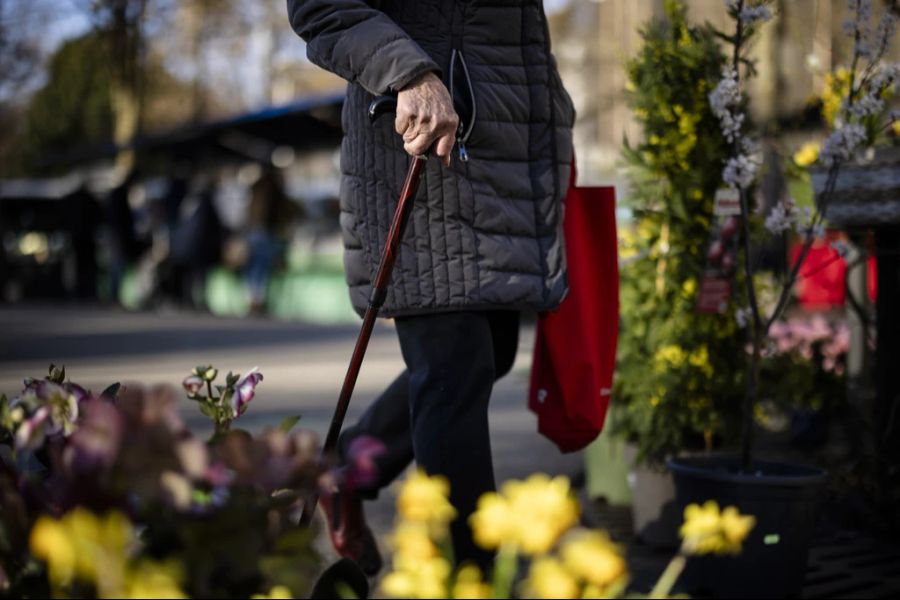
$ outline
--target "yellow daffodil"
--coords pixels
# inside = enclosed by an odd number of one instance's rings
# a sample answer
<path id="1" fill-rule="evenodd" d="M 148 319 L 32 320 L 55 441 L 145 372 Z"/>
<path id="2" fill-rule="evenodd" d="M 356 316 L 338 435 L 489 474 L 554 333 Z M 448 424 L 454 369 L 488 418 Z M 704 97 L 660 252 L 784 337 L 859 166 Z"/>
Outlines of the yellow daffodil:
<path id="1" fill-rule="evenodd" d="M 724 509 L 721 516 L 721 525 L 722 533 L 730 552 L 736 553 L 740 551 L 741 545 L 744 540 L 755 525 L 755 518 L 751 515 L 741 515 L 735 506 L 729 506 Z"/>
<path id="2" fill-rule="evenodd" d="M 716 501 L 709 500 L 702 505 L 692 504 L 686 507 L 684 514 L 685 521 L 680 530 L 684 543 L 684 550 L 689 554 L 701 555 L 710 553 L 723 554 L 732 554 L 740 552 L 741 544 L 756 522 L 752 516 L 741 515 L 735 507 L 727 507 L 722 513 Z"/>
<path id="3" fill-rule="evenodd" d="M 557 558 L 543 557 L 535 560 L 530 567 L 528 578 L 524 581 L 525 593 L 524 597 L 568 599 L 580 597 L 580 588 L 575 578 L 564 567 Z"/>
<path id="4" fill-rule="evenodd" d="M 44 516 L 39 519 L 32 531 L 30 542 L 32 554 L 47 563 L 51 583 L 57 587 L 68 585 L 75 577 L 96 585 L 98 593 L 102 598 L 121 594 L 127 553 L 134 539 L 134 533 L 130 521 L 120 512 L 111 512 L 101 518 L 86 509 L 78 507 L 58 520 Z"/>
<path id="5" fill-rule="evenodd" d="M 182 576 L 180 565 L 175 561 L 161 562 L 143 560 L 133 567 L 126 578 L 124 598 L 147 598 L 174 599 L 189 598 L 180 587 Z M 267 598 L 291 598 L 290 591 L 280 585 L 279 587 L 286 591 L 286 595 L 277 595 L 263 596 Z"/>
<path id="6" fill-rule="evenodd" d="M 794 162 L 799 166 L 804 167 L 808 167 L 817 161 L 820 147 L 818 143 L 810 142 L 801 147 L 801 149 L 796 152 L 793 157 Z"/>
<path id="7" fill-rule="evenodd" d="M 60 521 L 46 516 L 41 516 L 34 525 L 30 537 L 30 545 L 31 553 L 37 558 L 46 562 L 51 584 L 56 587 L 68 585 L 71 581 L 75 573 L 76 557 L 76 548 L 65 527 Z"/>
<path id="8" fill-rule="evenodd" d="M 579 511 L 577 501 L 571 496 L 569 480 L 565 477 L 559 476 L 552 479 L 543 474 L 534 474 L 524 481 L 509 481 L 502 488 L 503 495 L 509 500 L 511 512 L 515 525 L 515 540 L 520 550 L 527 554 L 542 554 L 550 550 L 560 536 L 577 522 Z"/>
<path id="9" fill-rule="evenodd" d="M 487 599 L 492 597 L 492 590 L 491 586 L 483 581 L 481 571 L 477 566 L 471 565 L 466 565 L 462 567 L 457 575 L 452 594 L 453 598 L 460 599 Z"/>
<path id="10" fill-rule="evenodd" d="M 427 527 L 423 523 L 409 522 L 402 522 L 397 527 L 391 538 L 391 543 L 397 556 L 417 560 L 427 560 L 439 556 L 439 551 L 430 537 Z"/>
<path id="11" fill-rule="evenodd" d="M 602 589 L 619 580 L 627 574 L 627 566 L 620 547 L 613 543 L 605 532 L 593 531 L 579 531 L 566 540 L 560 553 L 563 562 L 568 571 L 598 588 Z"/>
<path id="12" fill-rule="evenodd" d="M 449 485 L 445 478 L 438 476 L 431 477 L 418 469 L 414 474 L 405 481 L 401 488 L 397 501 L 397 508 L 402 518 L 410 521 L 426 523 L 433 526 L 445 526 L 455 517 L 456 511 L 448 501 Z"/>
<path id="13" fill-rule="evenodd" d="M 276 585 L 271 588 L 268 594 L 256 594 L 250 597 L 255 600 L 278 599 L 290 599 L 294 597 L 288 587 L 281 585 Z"/>
<path id="14" fill-rule="evenodd" d="M 398 598 L 448 598 L 447 582 L 451 569 L 447 560 L 442 557 L 436 557 L 427 560 L 411 561 L 404 561 L 401 565 L 395 564 L 395 570 L 385 576 L 381 583 L 381 592 L 387 596 Z"/>
<path id="15" fill-rule="evenodd" d="M 385 575 L 380 584 L 381 592 L 388 597 L 395 598 L 412 598 L 416 597 L 417 589 L 417 579 L 413 573 L 405 571 L 394 571 Z"/>
<path id="16" fill-rule="evenodd" d="M 514 533 L 516 523 L 508 499 L 494 492 L 489 492 L 479 498 L 476 511 L 472 514 L 469 520 L 475 541 L 482 547 L 488 549 L 496 549 L 505 541 L 509 540 Z"/>
<path id="17" fill-rule="evenodd" d="M 704 554 L 717 551 L 720 544 L 720 510 L 718 504 L 711 500 L 702 505 L 692 504 L 686 507 L 684 513 L 684 522 L 680 529 L 680 533 L 684 541 L 686 549 L 693 554 Z"/>
<path id="18" fill-rule="evenodd" d="M 512 544 L 527 554 L 541 554 L 547 552 L 561 535 L 578 520 L 578 503 L 571 497 L 569 483 L 565 477 L 550 479 L 547 475 L 536 474 L 523 481 L 509 481 L 503 487 L 500 494 L 488 493 L 480 498 L 476 512 L 469 518 L 476 542 L 484 548 L 494 549 L 505 543 Z"/>

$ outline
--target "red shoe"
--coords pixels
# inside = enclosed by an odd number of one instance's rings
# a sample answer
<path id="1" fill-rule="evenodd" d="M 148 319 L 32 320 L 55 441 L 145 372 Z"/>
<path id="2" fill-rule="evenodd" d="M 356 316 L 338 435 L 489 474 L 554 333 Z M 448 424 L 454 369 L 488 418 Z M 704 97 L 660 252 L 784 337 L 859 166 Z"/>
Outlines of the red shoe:
<path id="1" fill-rule="evenodd" d="M 355 562 L 367 576 L 373 576 L 381 570 L 383 562 L 374 537 L 365 520 L 361 498 L 347 490 L 329 489 L 320 492 L 319 503 L 324 510 L 331 541 L 338 554 Z"/>

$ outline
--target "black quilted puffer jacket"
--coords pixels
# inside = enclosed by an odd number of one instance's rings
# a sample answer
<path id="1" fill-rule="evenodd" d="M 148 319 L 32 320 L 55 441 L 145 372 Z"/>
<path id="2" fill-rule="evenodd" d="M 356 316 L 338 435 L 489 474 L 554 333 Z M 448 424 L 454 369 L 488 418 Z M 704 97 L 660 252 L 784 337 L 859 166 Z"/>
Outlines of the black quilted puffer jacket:
<path id="1" fill-rule="evenodd" d="M 572 149 L 573 104 L 563 88 L 551 52 L 547 23 L 541 0 L 383 0 L 287 0 L 292 27 L 306 42 L 309 60 L 349 81 L 343 121 L 341 212 L 346 274 L 354 307 L 363 313 L 409 161 L 391 117 L 369 124 L 365 110 L 374 96 L 397 90 L 425 71 L 438 71 L 451 93 L 463 124 L 449 169 L 436 158 L 429 159 L 403 240 L 382 316 L 397 316 L 457 310 L 504 308 L 555 309 L 567 291 L 562 233 L 563 199 L 568 183 Z"/>

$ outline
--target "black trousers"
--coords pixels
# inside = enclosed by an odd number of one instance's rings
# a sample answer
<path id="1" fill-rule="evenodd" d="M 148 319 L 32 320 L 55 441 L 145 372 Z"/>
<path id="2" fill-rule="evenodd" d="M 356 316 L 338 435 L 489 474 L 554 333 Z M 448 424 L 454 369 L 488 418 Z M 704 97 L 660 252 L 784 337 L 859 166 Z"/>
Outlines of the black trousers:
<path id="1" fill-rule="evenodd" d="M 474 544 L 468 522 L 480 496 L 495 489 L 488 425 L 488 405 L 493 383 L 511 369 L 518 345 L 519 311 L 499 311 L 456 312 L 397 318 L 396 326 L 402 353 L 407 368 L 365 412 L 357 424 L 346 429 L 340 438 L 340 448 L 344 452 L 354 437 L 365 433 L 385 442 L 386 451 L 378 460 L 379 480 L 376 488 L 362 492 L 370 498 L 402 473 L 413 459 L 430 475 L 443 475 L 450 482 L 450 499 L 459 514 L 450 527 L 456 561 L 472 560 L 486 568 L 492 556 Z"/>

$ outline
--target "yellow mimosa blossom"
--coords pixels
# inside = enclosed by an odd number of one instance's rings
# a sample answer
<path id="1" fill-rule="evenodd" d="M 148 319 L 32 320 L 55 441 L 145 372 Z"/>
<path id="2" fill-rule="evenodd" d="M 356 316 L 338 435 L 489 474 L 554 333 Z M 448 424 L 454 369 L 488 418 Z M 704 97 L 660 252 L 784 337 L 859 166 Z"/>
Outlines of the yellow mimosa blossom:
<path id="1" fill-rule="evenodd" d="M 163 562 L 143 560 L 133 567 L 126 578 L 124 598 L 135 598 L 180 599 L 189 597 L 180 587 L 182 576 L 180 565 L 175 561 Z M 275 586 L 269 596 L 261 596 L 265 598 L 291 598 L 290 590 L 282 586 Z M 270 595 L 277 590 L 283 590 L 286 595 Z"/>
<path id="2" fill-rule="evenodd" d="M 491 586 L 483 581 L 481 571 L 477 566 L 471 565 L 465 565 L 460 570 L 457 576 L 453 589 L 452 597 L 458 599 L 487 599 L 492 597 L 492 590 Z"/>
<path id="3" fill-rule="evenodd" d="M 572 497 L 568 478 L 561 476 L 550 479 L 546 474 L 534 474 L 524 481 L 509 481 L 502 487 L 502 493 L 509 501 L 515 525 L 515 542 L 520 550 L 527 554 L 542 554 L 550 550 L 560 536 L 577 522 L 579 511 L 577 501 Z"/>
<path id="4" fill-rule="evenodd" d="M 689 299 L 693 297 L 697 290 L 697 280 L 694 278 L 688 278 L 683 282 L 682 289 L 682 294 L 684 297 Z"/>
<path id="5" fill-rule="evenodd" d="M 716 501 L 709 500 L 702 505 L 692 504 L 686 507 L 684 514 L 685 520 L 680 530 L 684 543 L 684 548 L 687 553 L 699 555 L 711 553 L 722 554 L 732 554 L 740 552 L 741 544 L 755 523 L 754 517 L 741 515 L 735 507 L 727 507 L 722 513 Z"/>
<path id="6" fill-rule="evenodd" d="M 894 133 L 895 134 L 899 136 L 900 136 L 900 120 L 893 122 L 892 128 Z"/>
<path id="7" fill-rule="evenodd" d="M 577 581 L 563 566 L 558 559 L 550 557 L 543 557 L 535 560 L 530 567 L 528 578 L 524 581 L 525 593 L 524 597 L 568 599 L 580 597 L 580 587 Z"/>
<path id="8" fill-rule="evenodd" d="M 620 547 L 612 542 L 605 532 L 593 531 L 579 531 L 564 542 L 561 552 L 561 557 L 567 570 L 580 578 L 601 589 L 619 580 L 627 574 L 627 566 Z"/>
<path id="9" fill-rule="evenodd" d="M 678 367 L 682 365 L 687 358 L 687 354 L 683 348 L 678 345 L 672 344 L 661 347 L 656 353 L 654 357 L 654 363 L 658 371 L 662 371 L 670 367 Z"/>
<path id="10" fill-rule="evenodd" d="M 851 71 L 845 67 L 840 67 L 833 72 L 825 74 L 825 87 L 821 96 L 823 117 L 830 126 L 834 125 L 844 100 L 849 91 L 851 75 Z"/>
<path id="11" fill-rule="evenodd" d="M 706 345 L 702 345 L 690 354 L 687 361 L 693 366 L 698 367 L 707 377 L 712 377 L 715 372 L 710 363 L 708 349 Z"/>
<path id="12" fill-rule="evenodd" d="M 276 585 L 271 588 L 268 594 L 256 594 L 251 596 L 252 600 L 281 599 L 290 599 L 294 597 L 288 587 L 281 585 Z"/>
<path id="13" fill-rule="evenodd" d="M 793 156 L 793 160 L 798 166 L 807 167 L 815 163 L 818 159 L 820 145 L 814 142 L 810 142 L 801 147 Z"/>
<path id="14" fill-rule="evenodd" d="M 496 549 L 505 541 L 509 540 L 514 533 L 516 524 L 510 503 L 506 498 L 494 492 L 489 492 L 479 498 L 476 511 L 470 516 L 469 521 L 475 541 L 482 547 L 488 549 Z"/>
<path id="15" fill-rule="evenodd" d="M 449 485 L 446 479 L 440 476 L 430 477 L 421 470 L 417 470 L 414 474 L 405 481 L 401 488 L 397 501 L 398 511 L 403 518 L 411 521 L 422 522 L 431 525 L 444 526 L 455 517 L 456 511 L 448 501 Z"/>

